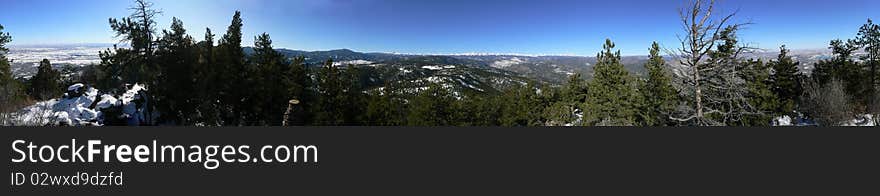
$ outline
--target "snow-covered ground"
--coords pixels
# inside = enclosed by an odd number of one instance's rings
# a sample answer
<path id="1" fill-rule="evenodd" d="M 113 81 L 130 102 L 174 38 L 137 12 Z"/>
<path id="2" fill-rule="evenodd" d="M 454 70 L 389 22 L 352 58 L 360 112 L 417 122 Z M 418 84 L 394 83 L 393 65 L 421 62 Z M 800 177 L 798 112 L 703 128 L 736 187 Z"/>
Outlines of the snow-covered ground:
<path id="1" fill-rule="evenodd" d="M 123 117 L 134 123 L 143 122 L 143 106 L 139 107 L 134 100 L 141 99 L 142 92 L 146 91 L 143 85 L 136 84 L 120 96 L 115 96 L 107 94 L 101 94 L 97 89 L 85 86 L 81 84 L 75 84 L 68 88 L 68 93 L 65 93 L 65 97 L 41 102 L 31 106 L 26 107 L 19 111 L 14 113 L 8 114 L 8 119 L 0 123 L 4 125 L 19 126 L 69 125 L 72 126 L 99 126 L 103 125 L 104 116 L 102 110 L 114 107 L 120 107 Z M 83 95 L 75 95 L 74 91 L 79 91 Z"/>
<path id="2" fill-rule="evenodd" d="M 428 66 L 423 66 L 420 68 L 431 70 L 438 70 L 449 69 L 453 69 L 457 66 L 451 65 L 446 65 L 440 66 L 430 65 Z"/>
<path id="3" fill-rule="evenodd" d="M 104 50 L 109 47 L 89 47 L 85 46 L 71 47 L 56 47 L 11 47 L 7 58 L 14 60 L 17 63 L 29 63 L 36 67 L 42 59 L 47 59 L 54 64 L 67 64 L 83 66 L 84 65 L 101 63 L 98 55 L 100 51 Z"/>
<path id="4" fill-rule="evenodd" d="M 862 114 L 864 115 L 860 115 L 856 118 L 846 122 L 842 123 L 842 126 L 876 126 L 875 119 L 874 121 L 874 116 L 870 114 Z"/>
<path id="5" fill-rule="evenodd" d="M 373 64 L 373 62 L 364 60 L 350 60 L 352 61 L 347 61 L 333 62 L 333 66 L 354 65 L 366 65 Z"/>
<path id="6" fill-rule="evenodd" d="M 514 58 L 502 60 L 497 61 L 492 63 L 490 66 L 493 67 L 501 69 L 509 67 L 517 64 L 524 63 L 525 61 L 519 58 L 515 57 Z"/>
<path id="7" fill-rule="evenodd" d="M 808 119 L 801 117 L 797 117 L 793 118 L 787 115 L 774 118 L 771 125 L 774 126 L 818 126 L 818 124 Z M 839 123 L 839 126 L 877 126 L 873 115 L 869 114 L 862 114 L 851 120 Z"/>

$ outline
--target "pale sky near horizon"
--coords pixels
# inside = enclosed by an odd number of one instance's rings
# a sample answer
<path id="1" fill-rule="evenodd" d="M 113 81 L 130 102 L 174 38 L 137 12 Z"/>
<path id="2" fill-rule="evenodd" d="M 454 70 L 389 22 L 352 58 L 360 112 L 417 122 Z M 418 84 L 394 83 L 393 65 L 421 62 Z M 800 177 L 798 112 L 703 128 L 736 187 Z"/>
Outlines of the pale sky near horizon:
<path id="1" fill-rule="evenodd" d="M 190 34 L 198 40 L 202 39 L 206 26 L 219 36 L 223 34 L 235 10 L 242 11 L 244 23 L 244 45 L 252 45 L 253 37 L 263 32 L 270 33 L 276 47 L 303 50 L 324 50 L 345 48 L 366 52 L 429 53 L 492 53 L 594 55 L 600 50 L 605 38 L 611 38 L 625 55 L 645 55 L 652 41 L 658 41 L 665 47 L 677 47 L 676 35 L 681 33 L 677 9 L 685 4 L 680 0 L 509 0 L 505 1 L 483 0 L 429 0 L 419 1 L 397 0 L 154 0 L 155 8 L 164 11 L 158 21 L 160 28 L 167 28 L 173 16 L 181 19 Z M 825 48 L 830 40 L 851 38 L 868 18 L 880 19 L 880 0 L 725 0 L 719 5 L 724 12 L 739 10 L 737 21 L 750 21 L 756 23 L 741 33 L 741 40 L 761 48 L 773 49 L 784 43 L 794 49 L 810 49 Z M 131 1 L 123 0 L 1 0 L 0 5 L 0 22 L 14 38 L 12 45 L 87 43 L 116 43 L 108 24 L 108 19 L 128 16 Z"/>

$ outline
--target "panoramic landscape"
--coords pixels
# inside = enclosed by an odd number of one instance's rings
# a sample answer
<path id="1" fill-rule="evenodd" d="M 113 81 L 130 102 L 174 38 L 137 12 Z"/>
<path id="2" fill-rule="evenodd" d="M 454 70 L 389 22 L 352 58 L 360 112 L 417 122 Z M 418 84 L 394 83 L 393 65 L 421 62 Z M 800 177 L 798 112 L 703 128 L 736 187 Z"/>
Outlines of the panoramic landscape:
<path id="1" fill-rule="evenodd" d="M 346 1 L 342 0 L 217 2 L 211 14 L 180 12 L 175 1 L 132 0 L 99 7 L 106 10 L 64 19 L 78 27 L 36 33 L 41 19 L 25 19 L 28 15 L 14 12 L 0 15 L 0 126 L 511 126 L 749 126 L 876 126 L 880 119 L 880 25 L 871 20 L 880 18 L 880 2 L 856 0 L 824 8 L 825 3 L 794 1 L 767 3 L 774 6 L 756 6 L 764 1 L 740 1 L 690 0 L 653 2 L 648 5 L 622 8 L 615 4 L 576 1 L 430 2 Z M 617 19 L 591 18 L 571 12 L 594 12 L 599 15 L 622 10 L 660 16 L 604 16 Z M 791 6 L 795 13 L 846 21 L 817 21 L 765 8 Z M 13 1 L 0 9 L 17 9 L 47 2 Z M 315 18 L 285 19 L 287 8 Z M 418 12 L 432 9 L 458 12 L 426 16 Z M 86 35 L 46 37 L 86 30 Z M 808 9 L 828 9 L 828 13 L 803 13 Z M 568 3 L 590 8 L 568 10 Z M 187 26 L 189 19 L 208 26 Z M 444 18 L 424 21 L 404 18 Z M 825 26 L 832 30 L 810 31 Z M 179 4 L 214 2 L 196 1 Z"/>

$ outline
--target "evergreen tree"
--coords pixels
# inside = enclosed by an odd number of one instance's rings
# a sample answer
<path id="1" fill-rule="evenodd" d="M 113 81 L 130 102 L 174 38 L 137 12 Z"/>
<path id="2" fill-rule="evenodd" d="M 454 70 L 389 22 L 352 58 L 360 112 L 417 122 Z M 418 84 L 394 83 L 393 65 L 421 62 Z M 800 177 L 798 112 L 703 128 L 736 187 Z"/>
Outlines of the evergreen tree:
<path id="1" fill-rule="evenodd" d="M 6 44 L 12 42 L 12 37 L 8 32 L 4 33 L 4 27 L 0 23 L 0 82 L 7 82 L 13 80 L 10 64 L 6 56 L 9 50 L 6 46 Z M 1 85 L 5 83 L 0 83 Z"/>
<path id="2" fill-rule="evenodd" d="M 644 66 L 648 72 L 648 76 L 646 80 L 639 90 L 644 101 L 644 103 L 640 109 L 643 123 L 648 126 L 659 126 L 672 125 L 669 117 L 675 108 L 678 101 L 677 97 L 678 93 L 676 89 L 672 86 L 672 80 L 664 60 L 660 53 L 659 43 L 654 42 L 649 50 L 650 55 L 649 60 Z"/>
<path id="3" fill-rule="evenodd" d="M 455 100 L 451 95 L 447 89 L 436 83 L 431 83 L 427 89 L 420 92 L 412 101 L 411 109 L 408 118 L 408 124 L 411 126 L 447 126 L 454 125 L 454 111 L 452 111 L 452 106 Z"/>
<path id="4" fill-rule="evenodd" d="M 835 79 L 842 81 L 844 83 L 845 91 L 850 95 L 857 99 L 860 97 L 864 97 L 862 93 L 864 89 L 863 84 L 861 68 L 859 66 L 852 58 L 853 53 L 858 49 L 857 44 L 853 41 L 831 40 L 829 48 L 832 50 L 833 58 L 826 60 L 819 61 L 815 66 L 815 69 L 812 74 L 812 78 L 816 81 L 818 86 L 822 86 Z"/>
<path id="5" fill-rule="evenodd" d="M 880 88 L 878 81 L 880 77 L 877 68 L 880 63 L 880 25 L 873 23 L 871 19 L 868 19 L 867 23 L 861 27 L 855 39 L 855 43 L 861 46 L 867 54 L 863 57 L 864 61 L 864 66 L 867 71 L 866 77 L 867 79 L 866 91 L 867 97 L 867 105 L 869 106 L 869 110 L 875 114 L 880 114 L 880 93 L 878 93 L 878 88 Z"/>
<path id="6" fill-rule="evenodd" d="M 24 100 L 24 92 L 21 87 L 22 86 L 18 81 L 14 79 L 10 63 L 6 57 L 9 48 L 6 48 L 6 44 L 12 41 L 11 34 L 3 32 L 4 28 L 1 24 L 0 27 L 0 114 L 13 111 Z M 0 124 L 3 124 L 2 120 L 6 116 L 0 116 Z"/>
<path id="7" fill-rule="evenodd" d="M 32 97 L 37 100 L 46 100 L 51 99 L 57 97 L 62 93 L 60 83 L 61 77 L 60 72 L 52 68 L 51 64 L 48 59 L 43 59 L 40 63 L 37 73 L 30 81 L 30 87 L 29 92 Z"/>
<path id="8" fill-rule="evenodd" d="M 284 81 L 284 85 L 287 89 L 286 97 L 290 99 L 294 99 L 300 102 L 288 120 L 293 125 L 305 125 L 305 123 L 309 121 L 309 114 L 305 111 L 310 111 L 310 107 L 315 104 L 314 95 L 312 88 L 312 80 L 309 74 L 309 70 L 305 64 L 305 57 L 301 56 L 293 59 L 291 63 L 287 68 L 283 77 Z"/>
<path id="9" fill-rule="evenodd" d="M 251 57 L 251 61 L 257 72 L 250 78 L 254 80 L 251 86 L 254 91 L 250 96 L 251 97 L 250 110 L 254 118 L 249 121 L 264 125 L 280 125 L 289 99 L 287 88 L 280 82 L 284 74 L 283 70 L 286 70 L 283 55 L 277 51 L 272 46 L 272 41 L 267 32 L 255 37 L 255 44 L 254 53 Z"/>
<path id="10" fill-rule="evenodd" d="M 217 126 L 221 125 L 219 105 L 217 103 L 219 96 L 220 85 L 222 81 L 218 80 L 219 69 L 216 63 L 216 58 L 214 54 L 214 39 L 215 35 L 212 33 L 210 28 L 206 28 L 204 40 L 198 44 L 198 67 L 195 71 L 196 76 L 195 79 L 195 89 L 197 89 L 198 121 L 207 126 Z"/>
<path id="11" fill-rule="evenodd" d="M 588 89 L 586 84 L 580 73 L 573 73 L 568 79 L 566 83 L 563 88 L 564 88 L 562 92 L 563 100 L 573 102 L 582 103 L 587 100 Z"/>
<path id="12" fill-rule="evenodd" d="M 221 113 L 226 115 L 222 116 L 225 125 L 240 125 L 244 124 L 242 117 L 244 117 L 243 111 L 246 106 L 246 99 L 249 95 L 248 93 L 251 88 L 244 82 L 248 79 L 246 73 L 248 71 L 245 66 L 245 55 L 241 45 L 242 37 L 242 33 L 241 29 L 243 25 L 240 12 L 236 11 L 228 28 L 226 33 L 221 37 L 217 50 L 217 64 L 220 68 L 218 72 L 218 80 L 222 86 L 219 92 L 222 106 Z"/>
<path id="13" fill-rule="evenodd" d="M 382 88 L 375 91 L 369 97 L 370 100 L 367 105 L 365 116 L 366 122 L 365 124 L 373 126 L 395 126 L 404 125 L 406 118 L 404 108 L 405 103 L 394 92 L 393 87 L 387 84 Z"/>
<path id="14" fill-rule="evenodd" d="M 594 71 L 594 76 L 588 85 L 588 94 L 585 108 L 585 123 L 589 125 L 612 126 L 631 126 L 636 124 L 637 109 L 640 102 L 635 81 L 620 62 L 620 51 L 612 52 L 615 45 L 609 38 L 603 46 L 603 51 L 598 54 L 596 65 L 593 67 Z"/>
<path id="15" fill-rule="evenodd" d="M 471 94 L 456 102 L 454 111 L 457 111 L 454 118 L 458 121 L 455 125 L 464 126 L 497 126 L 502 124 L 500 120 L 502 116 L 503 105 L 502 96 L 483 94 Z"/>
<path id="16" fill-rule="evenodd" d="M 775 113 L 785 115 L 793 115 L 793 111 L 796 106 L 797 100 L 802 93 L 802 88 L 800 82 L 800 76 L 798 68 L 799 62 L 794 62 L 790 56 L 788 56 L 788 52 L 784 44 L 780 49 L 780 53 L 776 61 L 770 63 L 773 73 L 770 77 L 773 92 L 775 93 L 779 100 L 779 107 L 774 110 Z"/>
<path id="17" fill-rule="evenodd" d="M 113 74 L 120 74 L 108 76 L 111 77 L 121 77 L 122 82 L 131 84 L 140 82 L 151 81 L 155 81 L 156 69 L 153 59 L 153 53 L 156 47 L 155 38 L 156 27 L 155 17 L 162 12 L 152 9 L 153 3 L 143 0 L 134 0 L 134 5 L 128 9 L 134 12 L 128 17 L 124 17 L 120 19 L 110 18 L 109 23 L 116 36 L 121 38 L 121 41 L 130 43 L 131 47 L 131 52 L 117 50 L 115 55 L 126 55 L 128 59 L 126 63 L 120 64 L 107 64 L 111 66 L 124 66 L 120 68 L 110 68 L 118 70 L 122 73 L 110 72 Z"/>
<path id="18" fill-rule="evenodd" d="M 759 60 L 746 61 L 741 73 L 748 91 L 747 98 L 748 104 L 753 112 L 749 113 L 743 117 L 740 125 L 751 126 L 769 126 L 771 121 L 779 109 L 785 107 L 780 107 L 780 101 L 773 89 L 774 82 L 771 78 L 771 65 L 768 65 Z M 787 113 L 782 114 L 789 114 L 794 108 L 789 108 Z"/>
<path id="19" fill-rule="evenodd" d="M 549 94 L 552 101 L 543 112 L 548 125 L 553 126 L 558 126 L 570 124 L 578 124 L 577 122 L 582 120 L 577 116 L 583 114 L 583 106 L 587 99 L 588 90 L 587 86 L 579 73 L 571 74 L 567 81 L 559 90 L 558 97 L 552 97 L 555 92 Z"/>
<path id="20" fill-rule="evenodd" d="M 526 85 L 521 85 L 510 88 L 504 91 L 502 95 L 503 104 L 500 122 L 502 126 L 539 126 L 543 124 L 541 113 L 542 113 L 544 108 L 543 103 L 540 97 L 537 93 L 535 84 L 530 82 Z"/>
<path id="21" fill-rule="evenodd" d="M 328 59 L 319 71 L 317 79 L 318 102 L 316 107 L 313 107 L 315 117 L 314 122 L 315 125 L 343 125 L 345 122 L 342 106 L 345 105 L 345 92 L 342 78 L 344 77 L 338 67 L 333 65 L 333 59 Z"/>
<path id="22" fill-rule="evenodd" d="M 159 41 L 156 52 L 156 57 L 158 72 L 156 79 L 153 94 L 155 98 L 155 104 L 158 108 L 161 114 L 160 119 L 168 123 L 174 123 L 182 125 L 195 125 L 196 103 L 196 87 L 193 82 L 196 77 L 196 68 L 198 61 L 198 51 L 192 37 L 186 34 L 182 21 L 175 17 L 172 20 L 171 30 L 163 30 L 163 35 Z"/>
<path id="23" fill-rule="evenodd" d="M 345 125 L 362 125 L 364 119 L 364 115 L 367 106 L 366 97 L 363 91 L 363 85 L 361 82 L 361 73 L 359 69 L 353 65 L 348 65 L 344 71 L 340 82 L 344 93 L 340 99 L 343 100 L 342 110 L 343 121 Z"/>

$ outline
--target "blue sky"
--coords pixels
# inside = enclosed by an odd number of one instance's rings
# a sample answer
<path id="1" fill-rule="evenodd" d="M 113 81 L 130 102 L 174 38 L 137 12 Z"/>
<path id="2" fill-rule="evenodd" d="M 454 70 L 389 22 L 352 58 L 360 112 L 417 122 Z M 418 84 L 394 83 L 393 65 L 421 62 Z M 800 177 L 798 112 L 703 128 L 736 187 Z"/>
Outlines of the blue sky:
<path id="1" fill-rule="evenodd" d="M 217 35 L 223 34 L 235 9 L 242 11 L 244 22 L 245 45 L 251 45 L 254 35 L 267 31 L 272 37 L 276 47 L 307 50 L 323 50 L 345 48 L 368 52 L 428 53 L 500 53 L 593 55 L 600 50 L 605 38 L 611 38 L 625 55 L 644 55 L 653 40 L 668 48 L 677 47 L 676 35 L 681 32 L 677 10 L 684 5 L 683 0 L 458 0 L 154 0 L 155 7 L 164 12 L 158 21 L 161 28 L 167 28 L 173 15 L 182 19 L 189 33 L 200 40 L 206 27 L 210 27 Z M 726 13 L 739 9 L 738 21 L 750 21 L 756 23 L 741 33 L 741 40 L 758 47 L 773 49 L 784 43 L 791 48 L 809 49 L 824 48 L 831 39 L 853 37 L 859 26 L 869 18 L 880 20 L 880 0 L 722 0 L 720 7 Z M 1 0 L 0 5 L 0 22 L 14 37 L 13 45 L 73 43 L 116 43 L 107 20 L 128 15 L 131 2 L 124 0 Z"/>

